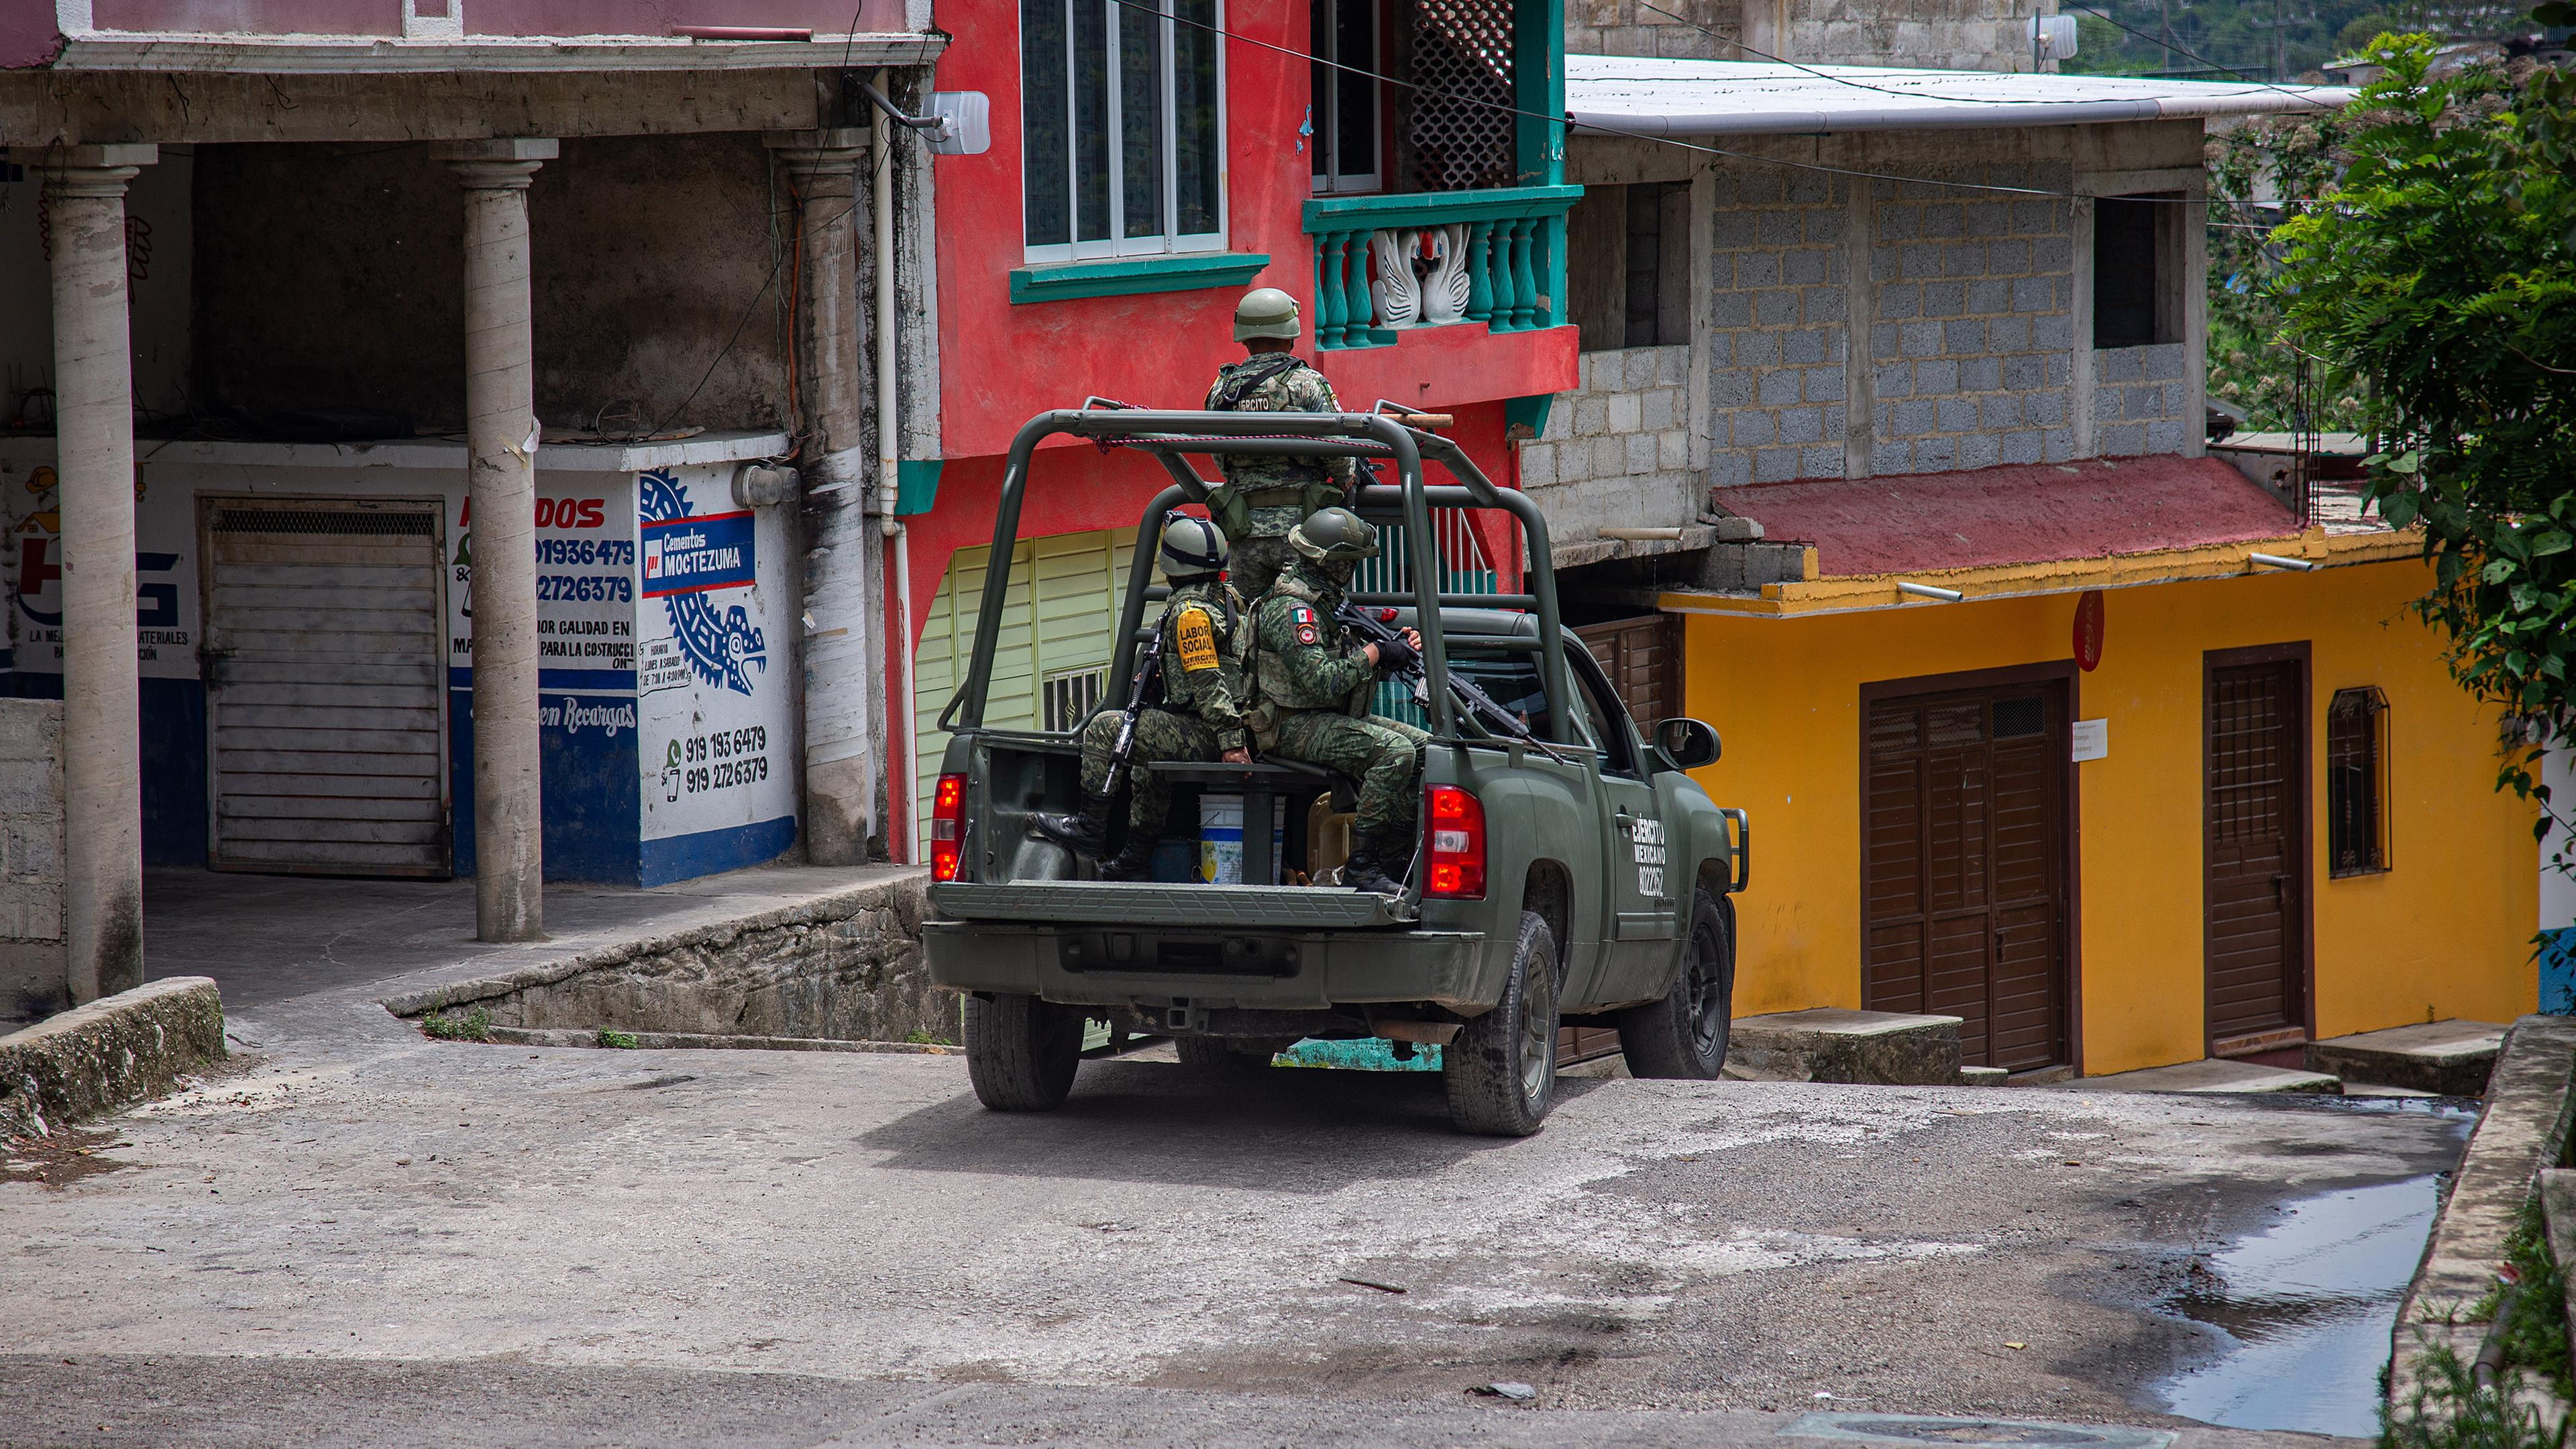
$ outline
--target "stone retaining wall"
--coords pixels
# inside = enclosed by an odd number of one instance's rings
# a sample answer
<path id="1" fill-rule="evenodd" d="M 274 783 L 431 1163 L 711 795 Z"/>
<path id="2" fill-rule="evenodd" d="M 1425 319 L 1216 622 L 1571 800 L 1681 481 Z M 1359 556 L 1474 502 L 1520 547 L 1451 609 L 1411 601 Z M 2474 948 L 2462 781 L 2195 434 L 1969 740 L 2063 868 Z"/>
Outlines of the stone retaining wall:
<path id="1" fill-rule="evenodd" d="M 958 999 L 931 989 L 919 946 L 920 924 L 926 910 L 926 873 L 916 873 L 742 919 L 635 940 L 501 976 L 439 987 L 386 1001 L 395 1014 L 413 1018 L 434 1010 L 487 1012 L 492 1025 L 512 1029 L 664 1033 L 864 1041 L 901 1041 L 916 1033 L 951 1041 L 958 1037 Z"/>
<path id="2" fill-rule="evenodd" d="M 0 1020 L 35 1021 L 68 1006 L 62 898 L 64 809 L 60 734 L 62 706 L 58 700 L 0 699 Z"/>
<path id="3" fill-rule="evenodd" d="M 71 1121 L 94 1116 L 166 1092 L 181 1075 L 225 1056 L 222 1002 L 215 982 L 205 977 L 173 977 L 111 995 L 0 1039 L 0 1135 L 43 1135 Z"/>
<path id="4" fill-rule="evenodd" d="M 2507 1259 L 2506 1242 L 2536 1188 L 2536 1174 L 2565 1162 L 2576 1097 L 2571 1097 L 2571 1072 L 2576 1072 L 2576 1018 L 2526 1016 L 2508 1031 L 2490 1079 L 2486 1105 L 2431 1231 L 2426 1252 L 2396 1318 L 2388 1392 L 2391 1412 L 2409 1409 L 2421 1384 L 2427 1359 L 2436 1349 L 2448 1348 L 2464 1366 L 2474 1361 L 2496 1326 L 2475 1310 L 2490 1298 Z"/>

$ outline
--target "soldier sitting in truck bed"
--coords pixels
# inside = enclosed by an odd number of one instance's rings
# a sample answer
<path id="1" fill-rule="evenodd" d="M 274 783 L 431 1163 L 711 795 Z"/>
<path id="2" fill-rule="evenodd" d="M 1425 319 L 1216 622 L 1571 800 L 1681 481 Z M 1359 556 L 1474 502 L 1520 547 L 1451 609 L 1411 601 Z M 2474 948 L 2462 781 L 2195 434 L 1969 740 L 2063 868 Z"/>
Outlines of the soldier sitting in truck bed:
<path id="1" fill-rule="evenodd" d="M 1369 712 L 1380 668 L 1397 664 L 1375 643 L 1356 648 L 1334 616 L 1360 560 L 1378 554 L 1377 528 L 1342 507 L 1327 507 L 1295 526 L 1287 536 L 1300 558 L 1252 608 L 1243 672 L 1256 698 L 1245 719 L 1263 752 L 1347 774 L 1360 783 L 1352 849 L 1342 880 L 1360 891 L 1400 896 L 1412 860 L 1425 731 Z M 1403 635 L 1407 647 L 1418 652 L 1421 636 L 1409 628 Z"/>
<path id="2" fill-rule="evenodd" d="M 1244 602 L 1221 577 L 1227 556 L 1225 536 L 1207 520 L 1176 515 L 1165 527 L 1157 562 L 1172 590 L 1157 633 L 1163 647 L 1160 698 L 1139 712 L 1130 756 L 1131 800 L 1126 838 L 1116 857 L 1103 860 L 1114 801 L 1108 774 L 1123 711 L 1105 710 L 1093 716 L 1081 742 L 1084 809 L 1080 814 L 1039 814 L 1030 824 L 1041 835 L 1082 856 L 1101 861 L 1100 877 L 1107 880 L 1139 880 L 1148 877 L 1151 856 L 1166 824 L 1170 787 L 1152 768 L 1154 761 L 1249 761 L 1245 726 L 1237 704 L 1243 692 L 1237 669 L 1235 637 Z"/>

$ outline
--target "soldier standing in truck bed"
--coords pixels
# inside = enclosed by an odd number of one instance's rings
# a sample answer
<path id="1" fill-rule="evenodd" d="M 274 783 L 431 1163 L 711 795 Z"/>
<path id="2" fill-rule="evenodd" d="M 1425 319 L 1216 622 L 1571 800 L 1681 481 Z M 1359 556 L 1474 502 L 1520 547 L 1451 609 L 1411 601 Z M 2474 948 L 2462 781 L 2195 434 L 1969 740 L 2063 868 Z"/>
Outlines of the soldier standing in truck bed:
<path id="1" fill-rule="evenodd" d="M 1360 476 L 1354 460 L 1262 455 L 1221 455 L 1224 482 L 1210 491 L 1210 513 L 1232 542 L 1229 577 L 1246 599 L 1257 599 L 1297 559 L 1287 540 L 1290 530 L 1323 507 L 1354 502 Z M 1285 291 L 1262 287 L 1244 295 L 1235 312 L 1234 337 L 1248 348 L 1247 359 L 1224 367 L 1206 397 L 1206 410 L 1252 412 L 1338 412 L 1342 409 L 1327 379 L 1290 350 L 1301 331 L 1298 304 Z"/>
<path id="2" fill-rule="evenodd" d="M 1381 668 L 1406 662 L 1386 659 L 1379 643 L 1356 647 L 1335 617 L 1359 560 L 1378 553 L 1377 528 L 1345 509 L 1329 506 L 1294 527 L 1288 538 L 1300 558 L 1253 607 L 1246 633 L 1244 676 L 1255 700 L 1244 720 L 1264 753 L 1319 766 L 1359 782 L 1352 851 L 1343 871 L 1343 881 L 1361 891 L 1398 895 L 1414 854 L 1425 730 L 1368 712 Z M 1409 628 L 1403 634 L 1406 646 L 1418 653 L 1421 637 Z"/>

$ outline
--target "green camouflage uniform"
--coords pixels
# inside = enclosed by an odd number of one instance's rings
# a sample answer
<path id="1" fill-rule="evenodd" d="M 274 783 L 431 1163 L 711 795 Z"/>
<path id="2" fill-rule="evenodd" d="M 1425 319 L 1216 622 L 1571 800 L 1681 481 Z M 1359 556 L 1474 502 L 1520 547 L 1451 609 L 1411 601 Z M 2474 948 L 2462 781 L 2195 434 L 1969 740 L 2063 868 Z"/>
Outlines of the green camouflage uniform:
<path id="1" fill-rule="evenodd" d="M 1375 842 L 1387 851 L 1398 874 L 1415 831 L 1423 749 L 1430 736 L 1412 725 L 1366 713 L 1375 692 L 1377 670 L 1332 617 L 1345 587 L 1321 568 L 1300 559 L 1253 608 L 1244 664 L 1256 702 L 1244 719 L 1263 752 L 1320 766 L 1360 781 L 1355 826 L 1360 840 Z"/>
<path id="2" fill-rule="evenodd" d="M 1228 560 L 1230 578 L 1247 598 L 1257 598 L 1298 559 L 1285 535 L 1320 508 L 1345 503 L 1357 474 L 1355 460 L 1255 455 L 1220 455 L 1224 482 L 1211 492 L 1210 514 L 1232 545 Z M 1222 368 L 1204 404 L 1209 411 L 1284 412 L 1340 412 L 1341 408 L 1331 386 L 1322 374 L 1287 352 L 1261 353 Z"/>
<path id="3" fill-rule="evenodd" d="M 1246 747 L 1246 728 L 1238 702 L 1244 695 L 1234 635 L 1244 609 L 1241 597 L 1224 582 L 1205 580 L 1175 587 L 1163 614 L 1162 703 L 1140 710 L 1130 756 L 1131 799 L 1129 812 L 1130 838 L 1159 837 L 1168 812 L 1170 787 L 1151 767 L 1153 762 L 1214 761 L 1222 751 Z M 1123 711 L 1111 710 L 1095 715 L 1085 730 L 1082 745 L 1082 789 L 1092 797 L 1103 794 Z"/>

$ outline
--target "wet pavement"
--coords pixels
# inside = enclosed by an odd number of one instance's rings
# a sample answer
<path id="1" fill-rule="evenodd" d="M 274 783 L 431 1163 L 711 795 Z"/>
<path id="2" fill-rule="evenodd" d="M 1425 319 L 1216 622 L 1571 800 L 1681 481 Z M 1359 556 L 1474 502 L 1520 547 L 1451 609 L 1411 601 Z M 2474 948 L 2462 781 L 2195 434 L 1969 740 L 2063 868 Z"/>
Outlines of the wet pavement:
<path id="1" fill-rule="evenodd" d="M 2430 1174 L 2331 1190 L 2278 1204 L 2276 1222 L 2196 1255 L 2174 1309 L 2220 1334 L 2216 1358 L 2190 1366 L 2157 1386 L 2156 1396 L 2172 1414 L 2218 1425 L 2366 1437 L 2378 1432 L 2379 1374 L 2388 1359 L 2395 1315 L 2421 1256 L 2447 1177 Z M 2348 1102 L 2335 1110 L 2428 1118 L 2447 1124 L 2463 1145 L 2477 1117 L 2474 1102 L 2436 1099 Z"/>

